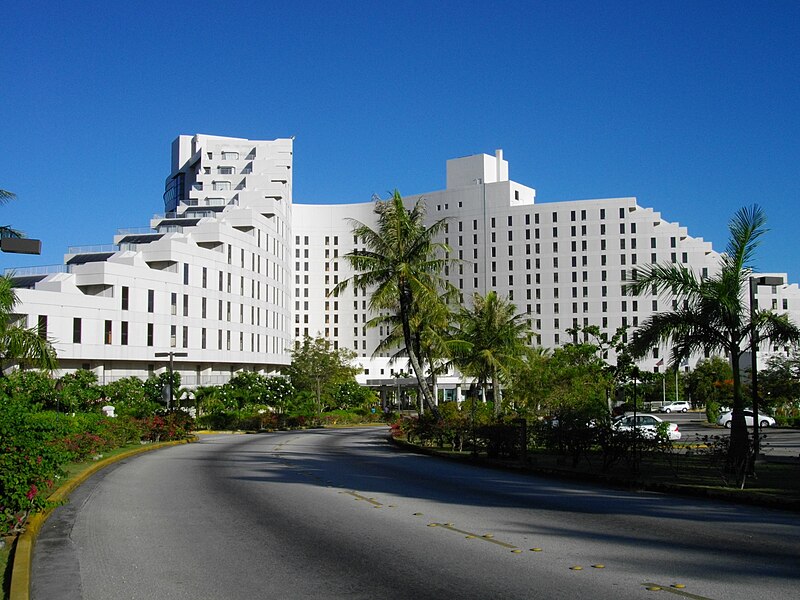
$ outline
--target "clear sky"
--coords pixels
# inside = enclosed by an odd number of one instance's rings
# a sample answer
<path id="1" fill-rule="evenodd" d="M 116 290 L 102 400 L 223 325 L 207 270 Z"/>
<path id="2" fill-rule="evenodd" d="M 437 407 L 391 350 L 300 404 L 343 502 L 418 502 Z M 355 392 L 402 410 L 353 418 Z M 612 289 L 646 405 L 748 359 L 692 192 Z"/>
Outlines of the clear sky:
<path id="1" fill-rule="evenodd" d="M 800 282 L 800 246 L 797 242 L 800 160 L 800 1 L 744 1 L 366 2 L 205 2 L 138 1 L 68 2 L 12 2 L 2 10 L 0 118 L 0 188 L 16 192 L 18 200 L 0 208 L 0 224 L 10 224 L 43 241 L 42 257 L 0 255 L 0 267 L 58 264 L 69 245 L 109 244 L 117 228 L 146 227 L 152 215 L 163 211 L 163 185 L 170 168 L 170 143 L 177 135 L 199 133 L 265 139 L 295 136 L 294 202 L 350 203 L 398 189 L 406 195 L 444 188 L 446 159 L 503 148 L 513 179 L 537 189 L 537 202 L 629 196 L 724 250 L 729 217 L 741 206 L 757 203 L 766 209 L 771 230 L 756 256 L 759 271 L 789 272 L 791 282 Z"/>

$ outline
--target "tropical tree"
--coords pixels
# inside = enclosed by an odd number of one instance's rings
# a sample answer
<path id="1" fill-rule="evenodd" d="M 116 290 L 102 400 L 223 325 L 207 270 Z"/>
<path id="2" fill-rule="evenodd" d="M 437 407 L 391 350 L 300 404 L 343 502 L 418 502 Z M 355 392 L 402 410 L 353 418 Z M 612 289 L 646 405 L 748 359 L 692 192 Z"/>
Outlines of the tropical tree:
<path id="1" fill-rule="evenodd" d="M 0 226 L 0 238 L 19 238 L 24 237 L 24 233 L 7 225 L 5 226 Z M 0 189 L 0 205 L 4 204 L 16 198 L 16 194 L 15 193 Z"/>
<path id="2" fill-rule="evenodd" d="M 356 274 L 337 285 L 332 293 L 336 294 L 350 286 L 371 291 L 369 306 L 374 313 L 388 311 L 398 316 L 402 332 L 405 350 L 427 407 L 439 418 L 432 389 L 427 380 L 421 350 L 421 336 L 417 334 L 422 321 L 419 317 L 423 306 L 428 310 L 442 301 L 442 294 L 446 295 L 458 293 L 443 277 L 445 267 L 456 262 L 449 258 L 447 246 L 436 241 L 438 235 L 445 230 L 446 220 L 442 219 L 429 226 L 425 226 L 425 205 L 420 198 L 410 210 L 406 208 L 399 192 L 395 191 L 392 197 L 386 201 L 376 200 L 374 211 L 377 216 L 377 229 L 356 220 L 351 220 L 353 234 L 362 241 L 366 249 L 353 251 L 343 256 Z"/>
<path id="3" fill-rule="evenodd" d="M 41 336 L 37 327 L 28 328 L 18 324 L 14 320 L 14 315 L 13 311 L 18 302 L 12 279 L 3 275 L 0 279 L 0 375 L 5 370 L 7 362 L 28 365 L 50 371 L 57 369 L 57 362 L 56 353 L 50 342 L 46 338 Z"/>
<path id="4" fill-rule="evenodd" d="M 360 369 L 351 364 L 356 355 L 352 350 L 345 348 L 334 348 L 331 342 L 327 338 L 321 337 L 312 338 L 306 335 L 302 342 L 297 344 L 291 352 L 292 360 L 291 365 L 284 370 L 296 390 L 300 393 L 305 392 L 313 394 L 316 400 L 316 412 L 318 416 L 322 412 L 323 404 L 332 405 L 332 396 L 337 386 L 347 381 L 352 381 Z"/>
<path id="5" fill-rule="evenodd" d="M 494 402 L 494 413 L 497 418 L 501 412 L 501 383 L 509 381 L 514 370 L 523 366 L 530 349 L 531 332 L 526 314 L 516 313 L 516 305 L 492 291 L 485 296 L 476 293 L 473 297 L 472 308 L 462 308 L 457 317 L 458 330 L 454 336 L 463 344 L 455 361 L 462 373 L 476 378 L 485 395 L 487 385 L 491 384 Z"/>
<path id="6" fill-rule="evenodd" d="M 715 423 L 719 415 L 721 406 L 730 406 L 732 402 L 733 374 L 730 363 L 726 360 L 716 356 L 698 362 L 688 377 L 689 392 L 694 404 L 705 404 L 706 415 L 709 422 Z"/>
<path id="7" fill-rule="evenodd" d="M 672 346 L 671 361 L 673 367 L 690 355 L 701 352 L 723 352 L 729 358 L 733 375 L 733 415 L 728 466 L 739 471 L 742 483 L 748 459 L 748 437 L 743 413 L 744 405 L 740 368 L 741 355 L 750 348 L 751 323 L 749 306 L 745 298 L 754 253 L 765 231 L 766 217 L 762 209 L 755 205 L 739 209 L 729 224 L 730 237 L 725 254 L 721 256 L 718 273 L 709 277 L 701 277 L 682 265 L 673 264 L 645 266 L 639 270 L 630 286 L 633 293 L 640 294 L 652 289 L 654 293 L 674 296 L 678 308 L 672 311 L 654 314 L 641 325 L 632 344 L 635 356 L 643 356 L 654 347 L 665 344 Z M 786 314 L 778 314 L 770 310 L 756 310 L 752 325 L 760 339 L 782 345 L 800 338 L 800 330 L 790 322 Z"/>
<path id="8" fill-rule="evenodd" d="M 414 348 L 424 372 L 428 373 L 431 389 L 435 393 L 438 376 L 447 372 L 457 353 L 464 351 L 464 343 L 452 334 L 454 315 L 449 304 L 449 296 L 446 292 L 437 303 L 430 303 L 420 307 L 411 317 L 411 328 Z M 375 348 L 375 354 L 386 352 L 392 353 L 390 362 L 394 363 L 404 359 L 408 365 L 408 355 L 404 341 L 403 329 L 400 317 L 395 312 L 377 316 L 368 322 L 369 327 L 386 326 L 387 334 Z"/>

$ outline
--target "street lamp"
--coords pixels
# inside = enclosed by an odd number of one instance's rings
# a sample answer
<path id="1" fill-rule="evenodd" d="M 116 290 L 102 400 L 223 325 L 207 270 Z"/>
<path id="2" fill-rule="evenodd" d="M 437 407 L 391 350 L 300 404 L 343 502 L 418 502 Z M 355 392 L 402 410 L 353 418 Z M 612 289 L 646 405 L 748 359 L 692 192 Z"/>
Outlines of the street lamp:
<path id="1" fill-rule="evenodd" d="M 168 411 L 173 401 L 173 357 L 187 357 L 189 353 L 183 352 L 177 352 L 171 351 L 169 352 L 156 352 L 154 357 L 169 357 L 168 369 L 169 377 L 169 395 L 167 403 L 167 407 Z"/>
<path id="2" fill-rule="evenodd" d="M 756 294 L 757 286 L 761 285 L 766 286 L 776 286 L 784 284 L 784 278 L 776 276 L 766 276 L 756 277 L 750 276 L 749 281 L 750 324 L 751 360 L 751 386 L 753 417 L 753 457 L 754 465 L 759 453 L 759 423 L 758 400 L 757 377 L 757 363 L 758 333 L 755 321 L 756 307 Z"/>

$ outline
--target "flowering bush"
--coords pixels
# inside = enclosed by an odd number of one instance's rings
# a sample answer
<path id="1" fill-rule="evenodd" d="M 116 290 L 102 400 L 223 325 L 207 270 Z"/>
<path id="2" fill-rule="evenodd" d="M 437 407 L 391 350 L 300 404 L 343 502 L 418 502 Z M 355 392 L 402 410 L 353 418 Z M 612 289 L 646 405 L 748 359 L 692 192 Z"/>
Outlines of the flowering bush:
<path id="1" fill-rule="evenodd" d="M 0 413 L 0 534 L 14 533 L 22 530 L 29 514 L 33 511 L 40 510 L 48 505 L 46 498 L 55 478 L 63 474 L 61 467 L 67 461 L 64 453 L 48 443 L 51 439 L 52 432 L 38 426 L 28 418 L 30 414 L 28 402 L 18 402 L 8 398 L 3 398 Z"/>

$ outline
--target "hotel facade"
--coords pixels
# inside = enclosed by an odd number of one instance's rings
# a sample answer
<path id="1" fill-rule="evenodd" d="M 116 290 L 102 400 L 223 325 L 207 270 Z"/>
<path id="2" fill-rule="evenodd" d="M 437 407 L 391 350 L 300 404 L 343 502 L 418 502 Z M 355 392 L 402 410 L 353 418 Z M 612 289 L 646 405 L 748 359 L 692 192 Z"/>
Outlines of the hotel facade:
<path id="1" fill-rule="evenodd" d="M 172 168 L 165 185 L 164 214 L 154 216 L 148 228 L 117 231 L 111 245 L 68 249 L 63 265 L 12 270 L 18 290 L 17 322 L 36 327 L 54 343 L 63 373 L 85 368 L 95 372 L 101 384 L 130 375 L 146 378 L 165 370 L 164 353 L 186 353 L 173 361 L 186 386 L 221 384 L 243 369 L 271 375 L 289 363 L 292 343 L 306 335 L 328 337 L 334 346 L 354 349 L 363 371 L 358 380 L 373 385 L 392 385 L 398 372 L 410 370 L 404 362 L 390 363 L 388 354 L 373 355 L 386 332 L 366 325 L 370 318 L 368 291 L 349 288 L 335 297 L 330 290 L 352 274 L 344 255 L 362 247 L 352 233 L 352 219 L 374 225 L 374 204 L 292 204 L 292 139 L 260 141 L 205 135 L 179 136 L 172 144 Z M 703 277 L 717 270 L 719 256 L 707 241 L 690 236 L 685 227 L 662 218 L 654 209 L 639 206 L 634 197 L 535 203 L 536 190 L 509 179 L 509 165 L 499 150 L 493 156 L 481 154 L 446 161 L 446 189 L 404 198 L 410 204 L 423 199 L 429 222 L 447 219 L 443 239 L 458 262 L 444 274 L 470 304 L 473 294 L 493 291 L 510 299 L 529 319 L 537 344 L 552 348 L 572 340 L 567 329 L 593 324 L 610 333 L 626 325 L 631 333 L 653 313 L 674 309 L 676 301 L 657 295 L 630 296 L 625 284 L 638 267 L 655 263 L 682 263 Z M 789 313 L 795 323 L 800 322 L 800 291 L 797 284 L 758 287 L 758 305 Z M 669 348 L 654 348 L 639 366 L 652 371 L 668 361 Z M 444 397 L 453 397 L 462 382 L 457 372 L 443 378 Z M 760 357 L 787 349 L 764 346 Z"/>

